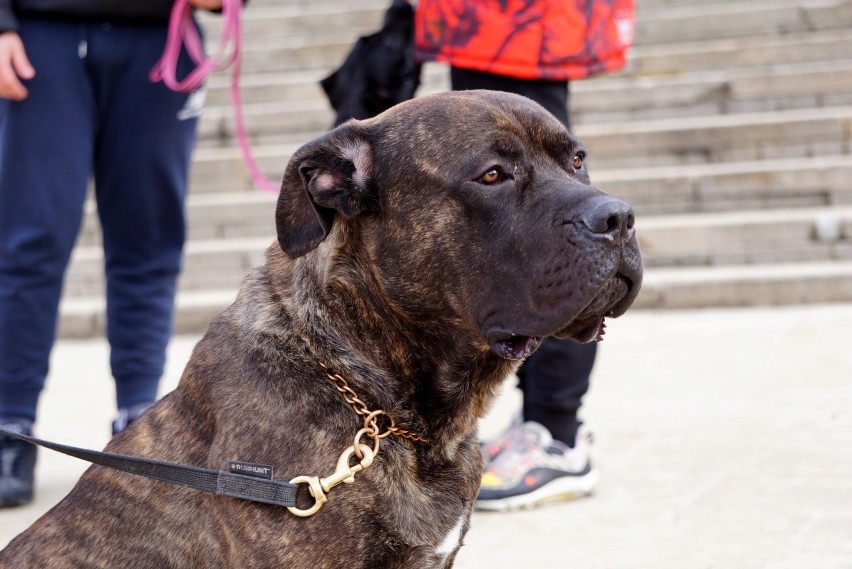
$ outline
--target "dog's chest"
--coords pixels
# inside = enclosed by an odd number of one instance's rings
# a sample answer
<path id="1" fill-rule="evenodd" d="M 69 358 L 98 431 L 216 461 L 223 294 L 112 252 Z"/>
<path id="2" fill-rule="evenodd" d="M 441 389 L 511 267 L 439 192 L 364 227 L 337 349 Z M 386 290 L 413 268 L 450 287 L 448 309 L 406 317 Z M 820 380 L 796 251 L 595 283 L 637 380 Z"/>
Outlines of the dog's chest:
<path id="1" fill-rule="evenodd" d="M 461 545 L 463 537 L 467 530 L 470 516 L 465 514 L 459 516 L 453 525 L 441 535 L 435 534 L 437 540 L 427 544 L 416 545 L 412 544 L 399 550 L 395 561 L 390 563 L 389 567 L 404 569 L 447 569 L 453 565 L 457 553 Z M 438 529 L 433 525 L 432 530 Z"/>
<path id="2" fill-rule="evenodd" d="M 420 478 L 401 484 L 398 492 L 384 493 L 384 506 L 380 508 L 387 532 L 398 540 L 400 557 L 392 567 L 441 569 L 450 567 L 469 527 L 471 499 L 468 492 L 455 493 L 438 491 L 435 486 L 424 486 L 418 483 Z M 453 484 L 456 491 L 465 488 L 467 484 Z M 447 489 L 442 483 L 438 488 Z M 453 478 L 457 483 L 460 478 Z"/>
<path id="3" fill-rule="evenodd" d="M 450 531 L 446 535 L 439 545 L 435 548 L 434 553 L 436 557 L 446 559 L 460 547 L 462 538 L 465 532 L 468 516 L 462 515 Z"/>

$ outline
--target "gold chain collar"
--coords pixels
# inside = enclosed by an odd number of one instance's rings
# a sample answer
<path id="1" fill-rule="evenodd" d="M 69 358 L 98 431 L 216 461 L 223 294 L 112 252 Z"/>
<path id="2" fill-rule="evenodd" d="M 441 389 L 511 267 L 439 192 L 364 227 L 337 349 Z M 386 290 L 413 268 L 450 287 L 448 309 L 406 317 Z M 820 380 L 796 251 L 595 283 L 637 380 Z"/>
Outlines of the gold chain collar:
<path id="1" fill-rule="evenodd" d="M 364 427 L 356 437 L 356 445 L 363 433 L 376 440 L 378 446 L 378 439 L 384 438 L 391 434 L 419 442 L 429 442 L 426 438 L 412 431 L 397 426 L 392 418 L 383 410 L 370 411 L 366 404 L 359 398 L 357 394 L 349 385 L 346 379 L 340 375 L 329 370 L 327 366 L 321 363 L 320 364 L 326 371 L 327 376 L 333 383 L 346 401 L 358 415 L 364 417 Z M 376 418 L 381 415 L 385 415 L 390 422 L 384 433 L 380 433 Z"/>
<path id="2" fill-rule="evenodd" d="M 355 483 L 354 475 L 371 465 L 379 450 L 380 440 L 392 434 L 418 442 L 429 442 L 426 438 L 414 432 L 397 426 L 392 418 L 383 410 L 371 411 L 350 386 L 344 377 L 331 371 L 326 365 L 320 363 L 329 378 L 346 401 L 358 415 L 364 417 L 363 428 L 356 433 L 353 445 L 347 448 L 340 456 L 335 473 L 322 479 L 316 476 L 299 476 L 289 481 L 291 484 L 306 483 L 310 493 L 315 499 L 313 506 L 307 509 L 288 507 L 289 512 L 301 517 L 307 517 L 315 514 L 328 499 L 326 493 L 341 483 Z M 381 414 L 385 416 L 390 423 L 382 433 L 378 424 L 378 418 Z M 364 435 L 375 440 L 372 448 L 360 442 Z M 360 461 L 354 465 L 349 464 L 353 454 Z"/>

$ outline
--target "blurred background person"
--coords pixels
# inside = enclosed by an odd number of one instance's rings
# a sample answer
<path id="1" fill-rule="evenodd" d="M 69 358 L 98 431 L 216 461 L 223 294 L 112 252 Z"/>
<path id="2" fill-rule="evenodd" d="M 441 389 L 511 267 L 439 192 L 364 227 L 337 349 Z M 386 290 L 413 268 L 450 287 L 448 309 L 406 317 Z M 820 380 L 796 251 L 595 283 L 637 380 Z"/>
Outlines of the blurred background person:
<path id="1" fill-rule="evenodd" d="M 118 410 L 112 432 L 120 432 L 155 400 L 171 332 L 175 294 L 185 237 L 184 207 L 197 122 L 204 100 L 203 88 L 191 93 L 177 93 L 148 77 L 164 50 L 172 0 L 102 2 L 93 0 L 18 0 L 0 3 L 0 424 L 17 432 L 31 434 L 56 332 L 58 307 L 66 269 L 81 223 L 89 176 L 93 176 L 98 212 L 102 228 L 106 281 L 106 325 Z M 0 435 L 0 506 L 16 506 L 32 501 L 36 447 Z M 195 8 L 221 9 L 222 0 L 189 0 Z M 184 56 L 178 74 L 189 72 L 193 61 Z"/>
<path id="2" fill-rule="evenodd" d="M 570 129 L 569 102 L 569 81 L 622 69 L 632 40 L 635 8 L 632 0 L 585 0 L 577 3 L 560 0 L 419 0 L 415 14 L 416 59 L 421 62 L 435 60 L 449 63 L 452 90 L 485 89 L 514 92 L 538 102 Z M 518 370 L 519 386 L 524 398 L 520 414 L 504 433 L 482 445 L 486 465 L 476 506 L 481 509 L 506 510 L 534 506 L 541 503 L 590 495 L 598 479 L 590 458 L 591 437 L 578 417 L 582 398 L 587 391 L 597 349 L 596 343 L 580 344 L 548 337 Z"/>

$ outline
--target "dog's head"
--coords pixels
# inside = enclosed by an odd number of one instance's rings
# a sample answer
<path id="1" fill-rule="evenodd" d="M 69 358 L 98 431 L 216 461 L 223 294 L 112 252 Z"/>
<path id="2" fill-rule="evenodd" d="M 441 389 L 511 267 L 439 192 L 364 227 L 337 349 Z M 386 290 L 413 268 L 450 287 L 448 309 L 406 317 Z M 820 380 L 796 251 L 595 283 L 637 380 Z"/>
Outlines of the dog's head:
<path id="1" fill-rule="evenodd" d="M 327 262 L 370 268 L 370 285 L 382 288 L 380 297 L 393 305 L 393 311 L 417 319 L 451 321 L 502 358 L 519 359 L 531 353 L 545 336 L 554 335 L 584 342 L 599 337 L 605 317 L 622 315 L 636 298 L 643 276 L 631 207 L 590 186 L 584 146 L 545 110 L 525 97 L 489 91 L 466 91 L 415 98 L 367 121 L 350 121 L 299 149 L 287 166 L 276 211 L 279 245 L 290 258 L 319 255 Z M 359 256 L 369 256 L 369 263 L 357 262 Z"/>

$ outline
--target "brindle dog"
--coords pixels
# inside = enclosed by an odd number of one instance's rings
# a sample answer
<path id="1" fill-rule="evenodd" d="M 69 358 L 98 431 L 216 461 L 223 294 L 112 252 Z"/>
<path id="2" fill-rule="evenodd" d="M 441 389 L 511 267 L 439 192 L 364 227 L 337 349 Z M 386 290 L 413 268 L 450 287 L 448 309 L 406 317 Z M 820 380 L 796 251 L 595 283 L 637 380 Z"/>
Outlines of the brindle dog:
<path id="1" fill-rule="evenodd" d="M 416 435 L 383 437 L 373 464 L 328 493 L 328 501 L 313 517 L 296 517 L 282 507 L 222 497 L 98 467 L 90 468 L 69 495 L 0 553 L 1 567 L 198 568 L 442 568 L 452 566 L 469 522 L 483 467 L 475 429 L 507 375 L 549 334 L 586 342 L 598 337 L 605 317 L 622 315 L 636 297 L 643 276 L 631 208 L 590 186 L 582 144 L 539 106 L 521 96 L 473 90 L 428 96 L 403 103 L 370 121 L 351 121 L 300 148 L 287 166 L 276 210 L 278 242 L 267 250 L 266 263 L 246 276 L 235 303 L 214 319 L 194 351 L 177 389 L 109 443 L 109 451 L 226 470 L 232 460 L 273 465 L 276 479 L 328 474 L 364 424 L 328 375 L 339 373 L 368 409 L 386 411 L 375 421 L 383 434 L 391 423 Z M 300 485 L 299 507 L 313 503 L 305 485 Z M 369 433 L 361 442 L 372 449 Z"/>

